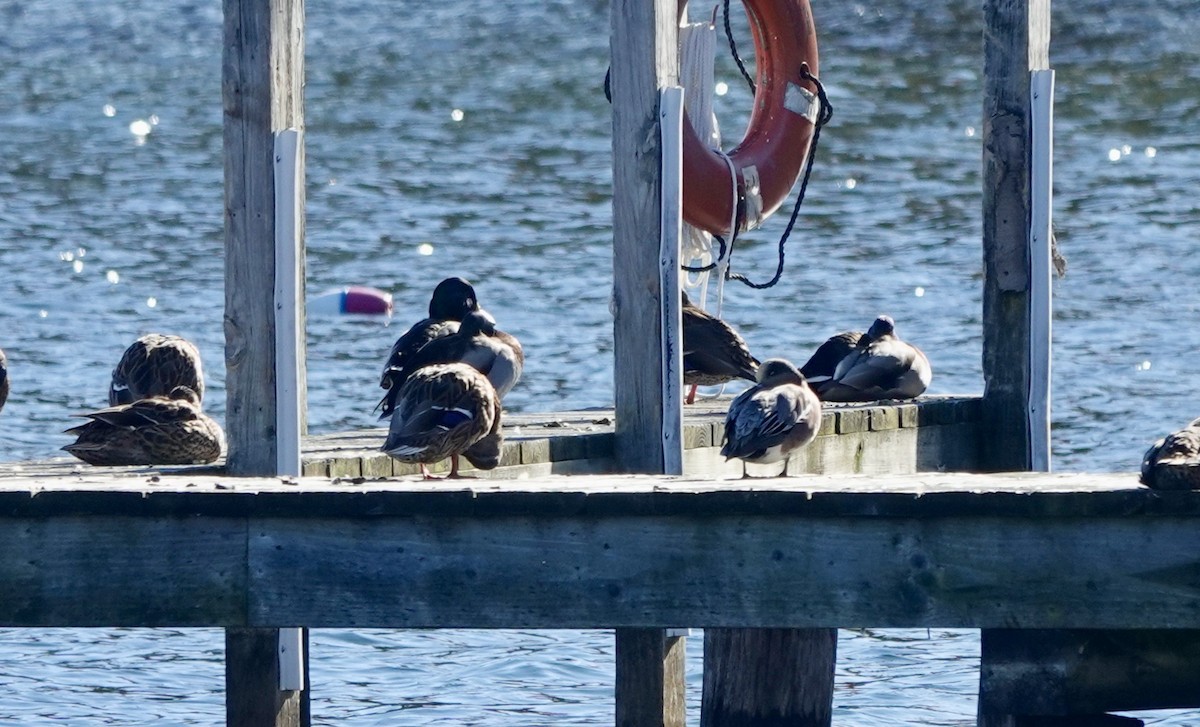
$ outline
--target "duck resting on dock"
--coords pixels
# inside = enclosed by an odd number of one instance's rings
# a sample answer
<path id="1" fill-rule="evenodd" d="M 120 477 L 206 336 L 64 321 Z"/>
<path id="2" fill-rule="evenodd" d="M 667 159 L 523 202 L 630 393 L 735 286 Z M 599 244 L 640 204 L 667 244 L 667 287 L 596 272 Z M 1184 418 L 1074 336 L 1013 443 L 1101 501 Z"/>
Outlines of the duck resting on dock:
<path id="1" fill-rule="evenodd" d="M 140 337 L 126 349 L 113 371 L 108 397 L 110 407 L 153 397 L 168 397 L 175 387 L 186 387 L 195 393 L 198 400 L 203 401 L 204 382 L 199 349 L 192 343 L 180 336 L 152 333 Z"/>
<path id="2" fill-rule="evenodd" d="M 821 344 L 805 364 L 801 367 L 800 371 L 814 390 L 824 383 L 832 379 L 838 364 L 847 356 L 854 351 L 857 344 L 864 334 L 860 331 L 844 331 L 831 337 Z"/>
<path id="3" fill-rule="evenodd" d="M 823 401 L 838 402 L 856 402 L 915 398 L 926 390 L 932 378 L 932 371 L 928 360 L 922 350 L 896 337 L 893 318 L 881 314 L 857 342 L 853 351 L 839 362 L 831 379 L 817 386 L 817 394 Z"/>
<path id="4" fill-rule="evenodd" d="M 1140 481 L 1148 487 L 1156 489 L 1200 489 L 1200 417 L 1189 423 L 1185 428 L 1170 434 L 1154 443 L 1145 454 L 1141 466 Z"/>
<path id="5" fill-rule="evenodd" d="M 720 385 L 738 378 L 754 381 L 759 363 L 751 354 L 745 341 L 729 324 L 692 304 L 686 293 L 682 294 L 683 383 L 690 387 L 685 401 L 686 405 L 694 403 L 698 386 Z"/>
<path id="6" fill-rule="evenodd" d="M 77 441 L 61 448 L 88 464 L 109 466 L 128 465 L 174 465 L 211 463 L 220 456 L 224 445 L 224 435 L 219 425 L 201 410 L 199 397 L 191 388 L 180 386 L 172 390 L 169 396 L 154 396 L 80 415 L 90 420 L 65 432 L 77 436 Z"/>
<path id="7" fill-rule="evenodd" d="M 801 373 L 792 363 L 783 359 L 768 359 L 758 367 L 757 383 L 734 399 L 727 413 L 721 455 L 754 463 L 771 463 L 785 460 L 793 452 L 810 443 L 820 429 L 822 414 L 821 404 Z"/>
<path id="8" fill-rule="evenodd" d="M 501 400 L 510 390 L 522 375 L 524 358 L 522 346 L 514 336 L 497 329 L 494 318 L 485 310 L 479 309 L 465 314 L 455 333 L 436 338 L 418 350 L 407 354 L 402 365 L 385 370 L 384 378 L 390 380 L 386 393 L 378 405 L 382 420 L 391 417 L 399 395 L 399 388 L 412 376 L 423 367 L 436 364 L 466 363 L 487 377 Z"/>
<path id="9" fill-rule="evenodd" d="M 0 410 L 2 410 L 10 392 L 10 384 L 8 376 L 7 360 L 4 351 L 0 349 Z"/>
<path id="10" fill-rule="evenodd" d="M 478 298 L 472 285 L 462 277 L 451 277 L 443 280 L 436 286 L 431 296 L 428 308 L 428 316 L 414 324 L 394 343 L 385 362 L 380 382 L 381 388 L 388 389 L 395 383 L 394 376 L 388 375 L 391 370 L 404 368 L 410 357 L 433 340 L 456 333 L 464 316 L 479 309 Z"/>
<path id="11" fill-rule="evenodd" d="M 394 389 L 397 394 L 387 438 L 381 450 L 401 462 L 418 463 L 425 479 L 434 479 L 427 466 L 449 457 L 451 461 L 450 479 L 459 477 L 459 456 L 463 455 L 479 469 L 492 469 L 499 463 L 502 412 L 499 396 L 485 375 L 466 363 L 449 363 L 421 367 Z"/>

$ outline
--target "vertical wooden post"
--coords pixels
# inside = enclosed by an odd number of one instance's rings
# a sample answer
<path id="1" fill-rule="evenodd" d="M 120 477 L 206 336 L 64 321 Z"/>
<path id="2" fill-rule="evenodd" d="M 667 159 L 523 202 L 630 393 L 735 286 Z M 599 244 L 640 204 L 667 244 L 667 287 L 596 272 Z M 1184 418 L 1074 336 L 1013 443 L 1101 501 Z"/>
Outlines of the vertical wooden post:
<path id="1" fill-rule="evenodd" d="M 1048 67 L 1050 0 L 985 0 L 983 151 L 983 241 L 984 263 L 983 319 L 984 418 L 986 433 L 982 443 L 984 465 L 991 470 L 1027 470 L 1031 465 L 1031 431 L 1026 409 L 1030 390 L 1030 230 L 1032 211 L 1031 167 L 1032 157 L 1031 70 Z"/>
<path id="2" fill-rule="evenodd" d="M 701 727 L 766 727 L 786 725 L 790 727 L 828 727 L 831 723 L 837 636 L 837 629 L 723 629 L 705 629 L 704 654 L 704 676 Z"/>
<path id="3" fill-rule="evenodd" d="M 685 657 L 685 639 L 681 637 L 668 637 L 659 629 L 616 629 L 616 727 L 685 727 L 685 697 L 681 678 L 677 684 L 673 681 L 675 676 L 683 674 Z"/>
<path id="4" fill-rule="evenodd" d="M 673 228 L 661 216 L 671 206 L 663 195 L 663 139 L 660 133 L 660 89 L 678 84 L 676 0 L 612 0 L 610 41 L 613 136 L 614 375 L 616 425 L 615 454 L 620 467 L 629 472 L 662 473 L 671 465 L 664 457 L 664 440 L 669 438 L 668 426 L 678 427 L 672 445 L 682 443 L 681 419 L 669 415 L 663 399 L 681 368 L 666 361 L 667 354 L 681 358 L 681 351 L 670 351 L 669 328 L 680 330 L 679 307 L 664 306 L 670 285 L 660 266 L 661 236 Z M 616 720 L 618 725 L 680 727 L 684 724 L 683 638 L 668 638 L 663 628 L 643 629 L 619 629 L 616 634 Z M 664 308 L 676 316 L 669 327 L 664 323 Z"/>
<path id="5" fill-rule="evenodd" d="M 303 0 L 224 0 L 222 91 L 224 115 L 225 225 L 225 304 L 228 472 L 243 475 L 275 475 L 279 462 L 278 434 L 276 292 L 276 239 L 280 216 L 276 214 L 275 132 L 291 128 L 303 133 Z M 239 727 L 296 727 L 305 724 L 307 691 L 280 690 L 279 629 L 227 629 L 226 634 L 227 725 Z M 304 154 L 302 141 L 295 151 L 292 180 L 299 182 L 292 192 L 295 209 L 283 217 L 292 227 L 285 236 L 293 241 L 291 274 L 303 290 Z M 288 303 L 297 307 L 297 365 L 304 370 L 303 294 Z M 302 377 L 296 394 L 303 414 L 305 397 Z"/>
<path id="6" fill-rule="evenodd" d="M 303 0 L 224 0 L 223 90 L 225 169 L 225 307 L 228 471 L 241 475 L 268 475 L 276 473 L 276 343 L 274 286 L 276 225 L 274 164 L 276 131 L 293 128 L 303 131 Z M 303 281 L 303 215 L 297 229 L 299 277 Z M 304 157 L 301 145 L 297 177 L 304 179 Z M 302 210 L 304 201 L 302 184 L 297 192 Z M 303 316 L 301 312 L 300 341 L 303 345 Z"/>
<path id="7" fill-rule="evenodd" d="M 677 84 L 677 3 L 673 0 L 612 0 L 611 77 L 613 123 L 614 359 L 616 432 L 615 447 L 619 467 L 630 472 L 657 473 L 663 472 L 663 329 L 660 318 L 663 299 L 659 269 L 662 148 L 659 130 L 659 90 Z"/>
<path id="8" fill-rule="evenodd" d="M 1033 152 L 1032 71 L 1049 68 L 1050 0 L 984 0 L 983 227 L 984 278 L 983 309 L 984 434 L 981 453 L 985 468 L 993 470 L 1029 470 L 1033 465 L 1033 434 L 1029 412 L 1029 399 L 1033 390 L 1031 359 L 1031 317 L 1033 306 L 1031 286 L 1031 227 L 1033 223 Z M 1019 705 L 996 706 L 981 681 L 978 721 L 979 727 L 1000 727 L 1020 724 Z M 981 671 L 989 668 L 992 651 L 1009 636 L 1004 633 L 982 632 Z"/>

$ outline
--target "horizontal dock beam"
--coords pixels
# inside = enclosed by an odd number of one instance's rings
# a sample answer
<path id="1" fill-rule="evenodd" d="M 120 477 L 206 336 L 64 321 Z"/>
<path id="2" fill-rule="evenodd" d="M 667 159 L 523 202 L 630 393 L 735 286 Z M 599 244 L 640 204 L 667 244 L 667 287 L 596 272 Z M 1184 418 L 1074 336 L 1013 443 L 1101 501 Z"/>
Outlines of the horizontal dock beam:
<path id="1" fill-rule="evenodd" d="M 41 477 L 7 470 L 0 476 L 0 626 L 174 626 L 470 628 L 586 628 L 731 627 L 1200 628 L 1200 493 L 1155 492 L 1137 486 L 1134 475 L 999 475 L 815 476 L 718 482 L 646 476 L 583 476 L 455 483 L 389 480 L 357 485 L 323 479 L 236 478 L 209 474 L 115 473 Z"/>

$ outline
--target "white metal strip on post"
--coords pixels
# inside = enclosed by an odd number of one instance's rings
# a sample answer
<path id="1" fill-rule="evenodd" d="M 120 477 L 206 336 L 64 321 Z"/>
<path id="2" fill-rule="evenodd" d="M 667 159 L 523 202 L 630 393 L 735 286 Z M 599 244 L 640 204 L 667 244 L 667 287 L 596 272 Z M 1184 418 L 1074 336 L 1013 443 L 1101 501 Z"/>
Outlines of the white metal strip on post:
<path id="1" fill-rule="evenodd" d="M 300 375 L 299 356 L 302 295 L 300 244 L 303 211 L 301 201 L 304 180 L 299 175 L 303 136 L 297 128 L 275 132 L 274 147 L 275 217 L 275 288 L 274 292 L 276 335 L 276 420 L 277 474 L 298 477 L 301 473 L 300 436 Z M 279 689 L 283 691 L 304 690 L 303 633 L 301 628 L 281 628 L 278 635 Z"/>
<path id="2" fill-rule="evenodd" d="M 1031 467 L 1033 471 L 1049 472 L 1051 468 L 1051 385 L 1052 278 L 1053 121 L 1054 71 L 1047 69 L 1031 71 L 1031 143 L 1030 290 L 1030 388 L 1028 402 Z"/>
<path id="3" fill-rule="evenodd" d="M 682 234 L 682 136 L 684 90 L 681 86 L 661 88 L 659 110 L 661 158 L 660 269 L 662 300 L 661 329 L 663 333 L 662 379 L 662 419 L 663 474 L 683 475 L 682 406 L 682 348 L 680 274 L 680 254 Z"/>

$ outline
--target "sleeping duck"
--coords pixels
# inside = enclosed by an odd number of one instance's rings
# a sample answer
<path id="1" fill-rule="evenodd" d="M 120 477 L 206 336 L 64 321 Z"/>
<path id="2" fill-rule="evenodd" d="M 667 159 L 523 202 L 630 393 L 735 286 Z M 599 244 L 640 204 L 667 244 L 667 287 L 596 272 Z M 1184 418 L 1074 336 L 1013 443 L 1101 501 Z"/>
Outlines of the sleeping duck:
<path id="1" fill-rule="evenodd" d="M 751 463 L 770 463 L 784 460 L 794 451 L 810 443 L 820 429 L 822 414 L 821 404 L 801 373 L 789 362 L 783 359 L 768 359 L 758 367 L 757 383 L 734 399 L 727 413 L 724 438 L 721 454 L 728 459 L 737 457 Z"/>
<path id="2" fill-rule="evenodd" d="M 3 350 L 0 350 L 0 410 L 2 410 L 10 392 L 10 384 L 8 376 L 7 360 Z"/>
<path id="3" fill-rule="evenodd" d="M 861 331 L 844 331 L 829 338 L 819 346 L 809 359 L 800 369 L 811 387 L 815 388 L 832 378 L 839 363 L 854 350 L 856 345 L 863 335 Z"/>
<path id="4" fill-rule="evenodd" d="M 487 377 L 500 398 L 506 395 L 520 378 L 524 360 L 522 346 L 515 337 L 496 329 L 494 319 L 486 310 L 480 309 L 466 314 L 455 333 L 437 338 L 416 351 L 406 356 L 403 365 L 385 370 L 384 377 L 392 379 L 387 391 L 380 403 L 381 419 L 390 417 L 395 407 L 399 387 L 415 372 L 425 366 L 458 362 L 469 364 Z"/>
<path id="5" fill-rule="evenodd" d="M 746 342 L 729 324 L 692 304 L 686 293 L 682 293 L 683 383 L 691 387 L 686 398 L 687 405 L 694 403 L 697 387 L 723 384 L 737 378 L 754 381 L 758 362 L 750 353 Z"/>
<path id="6" fill-rule="evenodd" d="M 1190 481 L 1200 479 L 1200 417 L 1191 422 L 1184 428 L 1155 442 L 1145 454 L 1141 466 L 1141 482 L 1151 488 L 1164 489 L 1197 489 L 1200 485 L 1200 481 Z M 1195 465 L 1177 471 L 1160 469 L 1158 465 L 1185 465 Z"/>
<path id="7" fill-rule="evenodd" d="M 432 480 L 427 465 L 451 457 L 450 479 L 458 477 L 459 455 L 465 455 L 476 467 L 490 469 L 498 464 L 501 420 L 500 398 L 486 376 L 464 362 L 423 366 L 391 390 L 397 392 L 388 436 L 382 448 L 389 456 L 404 462 L 420 464 L 423 477 Z"/>
<path id="8" fill-rule="evenodd" d="M 817 386 L 817 394 L 823 401 L 840 402 L 853 402 L 915 398 L 926 390 L 932 378 L 932 371 L 928 360 L 922 350 L 896 337 L 893 318 L 881 314 L 866 333 L 859 339 L 853 351 L 839 362 L 831 379 Z"/>
<path id="9" fill-rule="evenodd" d="M 220 456 L 224 443 L 224 435 L 219 425 L 201 411 L 199 396 L 188 387 L 179 386 L 172 390 L 169 396 L 155 396 L 81 415 L 90 420 L 65 432 L 77 436 L 77 441 L 61 448 L 74 456 L 92 465 L 158 465 L 203 464 L 212 462 Z"/>
<path id="10" fill-rule="evenodd" d="M 459 324 L 466 314 L 479 309 L 476 292 L 469 282 L 458 276 L 442 280 L 435 288 L 429 302 L 428 317 L 416 323 L 397 339 L 389 353 L 381 376 L 380 387 L 387 389 L 394 384 L 394 377 L 387 375 L 390 370 L 404 367 L 409 357 L 431 341 L 457 332 Z"/>
<path id="11" fill-rule="evenodd" d="M 113 371 L 108 398 L 111 407 L 153 397 L 167 397 L 175 387 L 186 387 L 193 391 L 199 400 L 203 399 L 204 383 L 199 350 L 193 343 L 179 336 L 151 333 L 139 338 L 127 348 Z"/>

